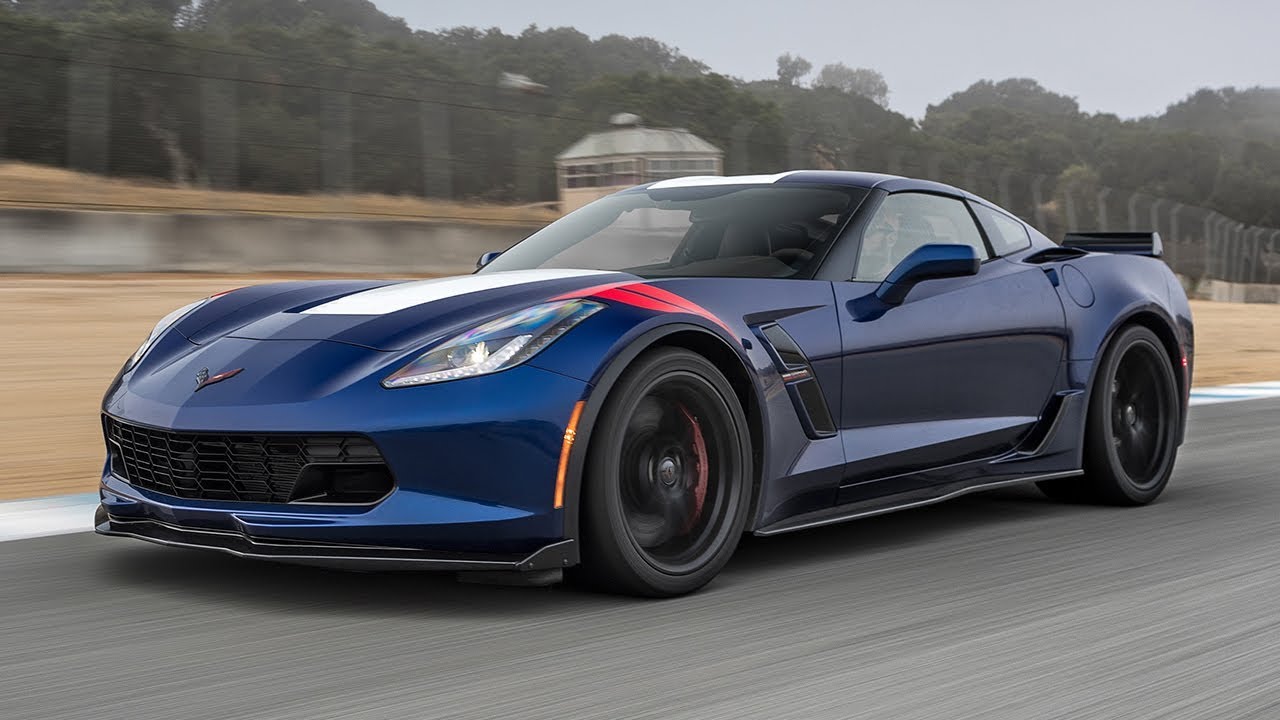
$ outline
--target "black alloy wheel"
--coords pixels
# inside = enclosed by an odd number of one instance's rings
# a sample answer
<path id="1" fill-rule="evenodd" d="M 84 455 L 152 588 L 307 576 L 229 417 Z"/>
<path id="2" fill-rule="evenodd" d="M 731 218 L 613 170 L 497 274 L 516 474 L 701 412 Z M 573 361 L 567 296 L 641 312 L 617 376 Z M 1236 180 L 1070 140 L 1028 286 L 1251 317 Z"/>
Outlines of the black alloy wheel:
<path id="1" fill-rule="evenodd" d="M 715 576 L 731 556 L 742 533 L 750 503 L 750 440 L 746 417 L 731 386 L 715 366 L 704 357 L 680 348 L 663 348 L 640 357 L 614 388 L 592 434 L 583 504 L 583 573 L 594 583 L 607 589 L 645 596 L 673 596 L 696 590 Z"/>
<path id="2" fill-rule="evenodd" d="M 1159 481 L 1171 440 L 1172 425 L 1176 422 L 1173 396 L 1163 387 L 1162 366 L 1168 366 L 1168 359 L 1163 350 L 1147 343 L 1132 344 L 1120 359 L 1110 389 L 1110 436 L 1119 465 L 1131 483 L 1137 488 L 1147 488 Z"/>
<path id="3" fill-rule="evenodd" d="M 1142 505 L 1152 502 L 1162 493 L 1172 473 L 1176 458 L 1181 418 L 1181 407 L 1172 361 L 1158 337 L 1146 327 L 1130 326 L 1121 330 L 1105 352 L 1096 373 L 1087 419 L 1084 450 L 1085 478 L 1071 478 L 1040 483 L 1041 490 L 1055 499 L 1122 505 Z"/>

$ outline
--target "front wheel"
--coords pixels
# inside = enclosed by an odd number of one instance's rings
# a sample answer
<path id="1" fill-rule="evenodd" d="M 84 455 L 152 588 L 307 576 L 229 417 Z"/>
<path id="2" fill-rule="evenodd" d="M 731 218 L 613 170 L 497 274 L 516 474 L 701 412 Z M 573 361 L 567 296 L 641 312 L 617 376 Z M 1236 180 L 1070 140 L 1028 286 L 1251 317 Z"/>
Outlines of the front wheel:
<path id="1" fill-rule="evenodd" d="M 1162 493 L 1172 473 L 1178 445 L 1178 427 L 1181 411 L 1172 364 L 1157 336 L 1145 327 L 1131 326 L 1121 331 L 1105 352 L 1097 372 L 1088 409 L 1084 451 L 1085 477 L 1051 481 L 1039 485 L 1051 498 L 1121 505 L 1142 505 L 1152 502 Z"/>
<path id="2" fill-rule="evenodd" d="M 745 525 L 750 504 L 751 452 L 747 419 L 732 387 L 712 362 L 699 355 L 679 348 L 664 348 L 645 354 L 630 367 L 611 393 L 594 429 L 589 450 L 582 507 L 583 551 L 582 573 L 588 581 L 606 590 L 653 597 L 667 597 L 693 592 L 714 578 L 735 550 Z"/>

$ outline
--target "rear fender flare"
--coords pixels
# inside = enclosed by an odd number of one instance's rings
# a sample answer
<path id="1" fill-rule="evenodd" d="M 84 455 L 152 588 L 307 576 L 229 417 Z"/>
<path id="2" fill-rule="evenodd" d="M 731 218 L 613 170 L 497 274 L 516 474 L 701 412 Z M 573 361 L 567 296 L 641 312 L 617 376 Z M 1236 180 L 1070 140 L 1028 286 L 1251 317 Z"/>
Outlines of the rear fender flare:
<path id="1" fill-rule="evenodd" d="M 1148 302 L 1129 307 L 1111 323 L 1089 362 L 1089 369 L 1085 387 L 1084 408 L 1088 408 L 1092 400 L 1092 394 L 1096 384 L 1096 377 L 1102 357 L 1122 328 L 1136 323 L 1151 328 L 1159 338 L 1170 358 L 1179 393 L 1178 401 L 1180 406 L 1179 421 L 1179 438 L 1184 431 L 1187 411 L 1185 379 L 1177 356 L 1181 353 L 1175 322 L 1164 307 L 1154 302 Z M 1079 436 L 1083 444 L 1084 426 L 1079 429 Z"/>

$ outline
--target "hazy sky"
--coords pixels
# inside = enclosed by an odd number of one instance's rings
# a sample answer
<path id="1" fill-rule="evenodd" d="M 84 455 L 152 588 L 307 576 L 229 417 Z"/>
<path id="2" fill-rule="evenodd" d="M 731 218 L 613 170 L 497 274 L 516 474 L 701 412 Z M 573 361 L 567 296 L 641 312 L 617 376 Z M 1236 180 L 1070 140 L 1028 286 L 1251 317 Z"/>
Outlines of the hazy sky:
<path id="1" fill-rule="evenodd" d="M 1076 97 L 1084 110 L 1113 112 L 1125 117 L 1155 114 L 1200 86 L 1280 86 L 1280 0 L 1055 0 L 878 0 L 630 0 L 623 2 L 573 0 L 373 0 L 386 13 L 404 18 L 413 28 L 432 29 L 461 25 L 496 27 L 515 34 L 533 22 L 541 27 L 572 26 L 594 37 L 611 33 L 652 36 L 710 65 L 715 71 L 747 79 L 773 78 L 776 57 L 785 52 L 803 55 L 817 68 L 830 61 L 882 71 L 891 89 L 890 107 L 917 118 L 928 106 L 982 78 L 1033 77 L 1051 90 Z"/>

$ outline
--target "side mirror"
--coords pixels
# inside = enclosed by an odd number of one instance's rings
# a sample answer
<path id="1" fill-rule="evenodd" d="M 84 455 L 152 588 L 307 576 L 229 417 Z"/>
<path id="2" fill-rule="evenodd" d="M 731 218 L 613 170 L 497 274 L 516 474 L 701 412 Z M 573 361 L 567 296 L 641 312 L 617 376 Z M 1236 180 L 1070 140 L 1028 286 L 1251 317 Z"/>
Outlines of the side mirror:
<path id="1" fill-rule="evenodd" d="M 502 252 L 494 251 L 492 252 L 486 252 L 480 256 L 476 263 L 476 269 L 478 270 L 486 266 L 499 256 Z"/>
<path id="2" fill-rule="evenodd" d="M 917 283 L 928 280 L 976 275 L 979 271 L 981 262 L 974 248 L 964 244 L 928 244 L 915 249 L 892 270 L 874 293 L 884 304 L 892 306 L 900 305 Z"/>

